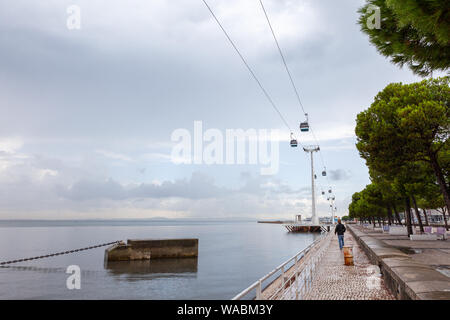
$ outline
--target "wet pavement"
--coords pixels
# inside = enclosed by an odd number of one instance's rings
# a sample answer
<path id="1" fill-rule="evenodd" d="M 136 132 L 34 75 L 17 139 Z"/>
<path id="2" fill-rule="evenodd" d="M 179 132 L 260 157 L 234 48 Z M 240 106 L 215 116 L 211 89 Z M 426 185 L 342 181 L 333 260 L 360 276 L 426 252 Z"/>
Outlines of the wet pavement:
<path id="1" fill-rule="evenodd" d="M 337 236 L 333 238 L 314 275 L 311 288 L 302 299 L 309 300 L 395 300 L 395 298 L 389 291 L 385 285 L 383 278 L 378 267 L 370 263 L 369 259 L 359 246 L 350 233 L 346 231 L 345 238 L 345 246 L 353 246 L 353 254 L 354 266 L 346 266 L 344 263 L 344 257 L 343 253 L 339 248 Z"/>

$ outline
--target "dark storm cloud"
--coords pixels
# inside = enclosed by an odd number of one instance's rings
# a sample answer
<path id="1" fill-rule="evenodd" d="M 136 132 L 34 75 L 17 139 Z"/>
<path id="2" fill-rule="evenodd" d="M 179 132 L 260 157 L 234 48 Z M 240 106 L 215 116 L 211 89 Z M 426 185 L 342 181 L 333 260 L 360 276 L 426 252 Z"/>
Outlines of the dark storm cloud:
<path id="1" fill-rule="evenodd" d="M 183 198 L 195 200 L 197 199 L 224 198 L 237 194 L 246 195 L 255 195 L 262 194 L 269 191 L 274 194 L 298 194 L 306 190 L 293 190 L 288 186 L 269 178 L 254 177 L 250 176 L 246 179 L 244 186 L 236 190 L 217 186 L 212 178 L 200 173 L 194 173 L 190 179 L 182 179 L 174 181 L 165 181 L 159 184 L 155 184 L 123 185 L 111 179 L 103 181 L 85 180 L 78 181 L 72 185 L 68 186 L 57 185 L 58 196 L 75 201 L 82 201 L 96 199 L 108 199 L 113 200 L 136 199 L 151 198 L 155 199 L 166 198 Z M 265 185 L 268 181 L 272 185 Z"/>
<path id="2" fill-rule="evenodd" d="M 350 179 L 351 176 L 349 172 L 345 170 L 341 169 L 336 169 L 338 170 L 330 170 L 329 172 L 331 181 L 339 181 L 346 180 Z"/>

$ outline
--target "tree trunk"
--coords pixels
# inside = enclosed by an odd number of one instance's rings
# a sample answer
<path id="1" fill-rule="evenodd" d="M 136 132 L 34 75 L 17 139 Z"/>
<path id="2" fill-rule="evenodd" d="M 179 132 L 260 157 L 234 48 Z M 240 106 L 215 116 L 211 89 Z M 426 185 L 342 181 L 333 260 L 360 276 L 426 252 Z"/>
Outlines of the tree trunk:
<path id="1" fill-rule="evenodd" d="M 392 209 L 389 204 L 388 206 L 387 204 L 387 211 L 388 225 L 391 225 L 392 223 L 393 218 L 392 217 Z"/>
<path id="2" fill-rule="evenodd" d="M 426 209 L 422 209 L 423 211 L 424 216 L 425 220 L 425 223 L 428 227 L 429 225 L 429 223 Z"/>
<path id="3" fill-rule="evenodd" d="M 375 217 L 372 217 L 372 220 L 374 228 L 376 227 L 376 222 Z"/>
<path id="4" fill-rule="evenodd" d="M 379 216 L 377 218 L 379 226 L 380 227 L 382 227 L 381 220 Z"/>
<path id="5" fill-rule="evenodd" d="M 422 221 L 420 214 L 420 212 L 418 208 L 416 200 L 413 194 L 411 197 L 412 198 L 414 207 L 418 221 L 421 234 L 422 233 L 424 233 L 424 231 Z"/>
<path id="6" fill-rule="evenodd" d="M 393 206 L 393 207 L 396 219 L 397 219 L 399 225 L 402 225 L 399 213 L 394 203 Z"/>
<path id="7" fill-rule="evenodd" d="M 444 198 L 445 203 L 447 208 L 447 211 L 450 212 L 450 200 L 449 189 L 445 181 L 445 179 L 441 169 L 437 160 L 436 154 L 430 152 L 429 157 L 430 155 L 430 161 L 437 179 L 437 181 L 439 185 Z"/>
<path id="8" fill-rule="evenodd" d="M 443 214 L 444 224 L 447 231 L 449 230 L 448 224 L 447 223 L 446 212 L 445 208 L 442 208 L 443 212 L 442 210 Z"/>
<path id="9" fill-rule="evenodd" d="M 405 199 L 405 217 L 408 234 L 409 237 L 412 233 L 413 235 L 413 231 L 411 223 L 411 207 L 410 200 L 409 196 L 406 196 Z"/>

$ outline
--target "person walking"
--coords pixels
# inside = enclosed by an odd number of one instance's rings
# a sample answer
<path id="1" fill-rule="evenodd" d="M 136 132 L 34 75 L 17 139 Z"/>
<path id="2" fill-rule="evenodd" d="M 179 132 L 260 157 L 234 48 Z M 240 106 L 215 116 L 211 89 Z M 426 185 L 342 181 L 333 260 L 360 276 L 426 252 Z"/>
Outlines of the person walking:
<path id="1" fill-rule="evenodd" d="M 335 234 L 339 235 L 338 236 L 340 250 L 342 250 L 342 249 L 344 245 L 344 234 L 346 231 L 346 230 L 345 226 L 341 223 L 341 219 L 338 219 L 338 223 L 335 228 Z"/>

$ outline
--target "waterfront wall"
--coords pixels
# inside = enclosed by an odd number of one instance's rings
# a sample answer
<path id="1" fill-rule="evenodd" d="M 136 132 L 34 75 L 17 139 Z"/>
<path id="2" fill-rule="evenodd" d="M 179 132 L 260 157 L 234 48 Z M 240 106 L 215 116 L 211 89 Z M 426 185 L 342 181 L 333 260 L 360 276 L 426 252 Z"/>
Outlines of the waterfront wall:
<path id="1" fill-rule="evenodd" d="M 128 240 L 126 245 L 125 243 L 114 245 L 105 250 L 105 261 L 123 261 L 142 260 L 168 258 L 193 258 L 198 257 L 198 239 L 173 239 L 153 240 L 147 239 L 145 240 Z"/>
<path id="2" fill-rule="evenodd" d="M 347 225 L 348 229 L 373 263 L 379 266 L 384 277 L 385 283 L 391 292 L 397 299 L 406 300 L 450 300 L 450 279 L 437 271 L 431 266 L 412 260 L 409 255 L 363 232 L 356 226 Z"/>

